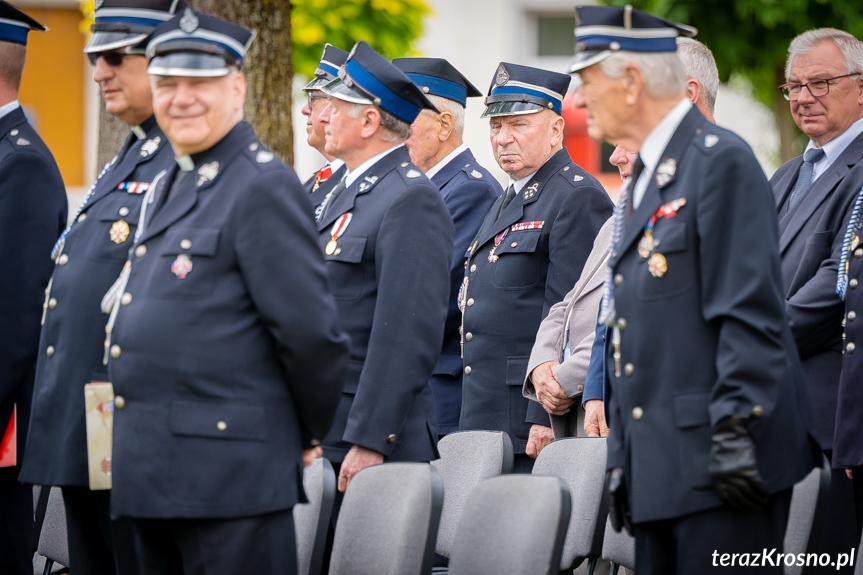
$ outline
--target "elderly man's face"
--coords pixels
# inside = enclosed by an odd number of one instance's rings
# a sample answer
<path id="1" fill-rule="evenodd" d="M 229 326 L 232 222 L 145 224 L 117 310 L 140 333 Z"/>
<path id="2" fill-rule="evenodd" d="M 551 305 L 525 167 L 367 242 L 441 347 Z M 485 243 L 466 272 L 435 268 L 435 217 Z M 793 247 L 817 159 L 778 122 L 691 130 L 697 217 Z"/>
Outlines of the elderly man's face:
<path id="1" fill-rule="evenodd" d="M 352 118 L 350 112 L 355 105 L 329 96 L 327 106 L 320 112 L 319 121 L 325 126 L 325 152 L 332 156 L 344 159 L 347 154 L 363 145 L 361 136 L 363 125 L 361 118 Z"/>
<path id="2" fill-rule="evenodd" d="M 177 155 L 193 154 L 210 148 L 221 140 L 236 124 L 242 117 L 242 109 L 245 98 L 245 80 L 242 74 L 235 70 L 226 76 L 213 78 L 198 78 L 174 76 L 152 76 L 153 101 L 156 118 Z"/>
<path id="3" fill-rule="evenodd" d="M 440 115 L 430 110 L 422 110 L 411 126 L 412 130 L 411 136 L 406 142 L 412 162 L 425 172 L 434 167 L 434 159 L 440 150 L 443 143 L 440 138 L 441 128 Z"/>
<path id="4" fill-rule="evenodd" d="M 609 158 L 609 162 L 618 168 L 622 180 L 629 176 L 631 174 L 633 167 L 633 160 L 636 154 L 620 146 L 616 146 Z"/>
<path id="5" fill-rule="evenodd" d="M 863 81 L 860 76 L 852 76 L 829 81 L 829 94 L 815 98 L 806 87 L 801 90 L 798 100 L 790 102 L 790 109 L 795 122 L 801 130 L 818 146 L 822 146 L 846 131 L 849 126 L 859 118 L 863 109 Z M 822 41 L 807 53 L 793 57 L 788 78 L 789 83 L 805 84 L 813 80 L 830 78 L 856 72 L 863 72 L 863 70 L 847 70 L 841 52 L 832 41 Z"/>
<path id="6" fill-rule="evenodd" d="M 602 71 L 599 65 L 595 64 L 578 72 L 581 82 L 574 94 L 573 103 L 576 108 L 587 108 L 587 119 L 588 135 L 595 140 L 599 141 L 614 142 L 620 140 L 629 121 L 627 115 L 629 110 L 626 101 L 626 97 L 621 80 L 608 78 Z"/>
<path id="7" fill-rule="evenodd" d="M 538 170 L 556 150 L 557 146 L 561 143 L 563 134 L 563 119 L 551 110 L 542 110 L 537 113 L 521 115 L 491 117 L 490 122 L 490 136 L 494 154 L 499 166 L 514 180 L 521 179 Z"/>
<path id="8" fill-rule="evenodd" d="M 302 113 L 307 119 L 306 127 L 307 137 L 307 141 L 310 146 L 323 153 L 325 144 L 325 129 L 319 118 L 321 111 L 327 106 L 327 97 L 321 91 L 313 90 L 308 92 L 306 102 L 302 109 Z"/>

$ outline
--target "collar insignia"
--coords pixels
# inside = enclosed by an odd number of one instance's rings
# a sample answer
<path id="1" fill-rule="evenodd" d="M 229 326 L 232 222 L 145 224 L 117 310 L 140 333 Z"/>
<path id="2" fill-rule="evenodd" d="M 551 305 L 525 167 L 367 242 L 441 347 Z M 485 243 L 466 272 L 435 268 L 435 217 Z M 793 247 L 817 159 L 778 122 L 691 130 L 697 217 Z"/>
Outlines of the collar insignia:
<path id="1" fill-rule="evenodd" d="M 659 187 L 665 186 L 672 178 L 676 172 L 676 161 L 674 158 L 670 158 L 658 166 L 656 170 L 656 181 Z"/>
<path id="2" fill-rule="evenodd" d="M 712 147 L 719 141 L 719 137 L 717 135 L 713 134 L 709 134 L 705 136 L 705 138 L 704 143 L 707 148 L 711 148 Z"/>
<path id="3" fill-rule="evenodd" d="M 215 179 L 219 172 L 219 161 L 214 161 L 212 162 L 201 166 L 197 171 L 198 175 L 200 176 L 196 185 L 200 186 L 209 181 Z"/>
<path id="4" fill-rule="evenodd" d="M 152 154 L 158 149 L 162 139 L 158 136 L 154 138 L 149 140 L 143 144 L 141 149 L 140 156 L 143 158 L 147 157 Z"/>

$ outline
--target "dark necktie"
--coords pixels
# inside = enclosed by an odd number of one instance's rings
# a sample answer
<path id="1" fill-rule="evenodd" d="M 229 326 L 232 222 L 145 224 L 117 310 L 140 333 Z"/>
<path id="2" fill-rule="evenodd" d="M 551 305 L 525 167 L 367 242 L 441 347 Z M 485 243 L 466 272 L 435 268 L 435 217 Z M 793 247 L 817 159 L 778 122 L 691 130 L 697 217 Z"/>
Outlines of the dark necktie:
<path id="1" fill-rule="evenodd" d="M 801 199 L 812 183 L 814 164 L 821 160 L 826 154 L 821 148 L 813 148 L 806 151 L 804 155 L 804 160 L 800 168 L 797 181 L 789 197 L 788 206 L 789 211 Z"/>
<path id="2" fill-rule="evenodd" d="M 319 221 L 323 221 L 331 207 L 344 190 L 345 192 L 346 186 L 343 179 L 334 187 L 326 198 L 326 202 L 322 210 Z"/>
<path id="3" fill-rule="evenodd" d="M 504 199 L 502 203 L 498 215 L 498 219 L 508 205 L 512 202 L 516 194 L 514 187 L 514 185 L 510 185 L 507 191 Z"/>

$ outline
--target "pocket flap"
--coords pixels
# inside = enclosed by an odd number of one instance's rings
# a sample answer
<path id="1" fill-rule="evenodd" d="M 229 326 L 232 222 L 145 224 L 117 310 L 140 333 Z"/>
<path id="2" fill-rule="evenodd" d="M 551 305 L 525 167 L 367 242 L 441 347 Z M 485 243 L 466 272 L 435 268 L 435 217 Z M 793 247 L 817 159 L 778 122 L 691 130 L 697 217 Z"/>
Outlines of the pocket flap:
<path id="1" fill-rule="evenodd" d="M 503 239 L 495 251 L 496 256 L 507 253 L 530 253 L 536 250 L 542 230 L 524 230 L 526 231 L 511 232 Z"/>
<path id="2" fill-rule="evenodd" d="M 205 437 L 223 439 L 238 439 L 264 441 L 266 437 L 265 428 L 265 411 L 263 406 L 239 405 L 220 402 L 199 402 L 183 400 L 176 400 L 171 403 L 170 420 L 170 430 L 174 435 Z"/>
<path id="3" fill-rule="evenodd" d="M 166 232 L 164 241 L 160 249 L 161 255 L 175 255 L 183 253 L 191 255 L 195 255 L 211 257 L 216 254 L 220 230 L 216 229 L 177 229 Z"/>
<path id="4" fill-rule="evenodd" d="M 350 263 L 357 263 L 361 262 L 367 240 L 367 237 L 344 237 L 337 239 L 337 244 L 334 252 L 330 255 L 325 255 L 325 259 L 345 262 Z"/>
<path id="5" fill-rule="evenodd" d="M 676 426 L 681 429 L 710 425 L 710 420 L 709 409 L 710 397 L 710 393 L 693 393 L 677 395 L 674 398 L 674 417 Z"/>
<path id="6" fill-rule="evenodd" d="M 660 253 L 672 253 L 686 250 L 686 224 L 683 222 L 668 223 L 658 228 L 654 234 L 658 242 L 656 246 L 656 251 Z"/>

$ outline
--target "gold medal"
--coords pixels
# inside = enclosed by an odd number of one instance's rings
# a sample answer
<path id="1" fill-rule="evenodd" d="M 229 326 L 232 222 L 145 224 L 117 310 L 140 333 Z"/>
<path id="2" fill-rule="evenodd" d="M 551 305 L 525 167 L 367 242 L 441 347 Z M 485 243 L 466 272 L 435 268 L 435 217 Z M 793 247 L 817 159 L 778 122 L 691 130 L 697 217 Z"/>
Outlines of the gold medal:
<path id="1" fill-rule="evenodd" d="M 652 276 L 659 278 L 663 277 L 667 270 L 667 262 L 665 257 L 660 253 L 654 253 L 648 261 L 648 268 Z"/>
<path id="2" fill-rule="evenodd" d="M 643 258 L 647 258 L 653 250 L 655 246 L 654 238 L 652 234 L 652 230 L 647 230 L 642 237 L 639 242 L 637 248 L 639 255 Z"/>
<path id="3" fill-rule="evenodd" d="M 331 239 L 326 245 L 325 250 L 325 254 L 328 255 L 333 255 L 337 247 L 337 240 L 335 239 Z"/>
<path id="4" fill-rule="evenodd" d="M 127 222 L 123 220 L 119 220 L 113 223 L 109 231 L 109 236 L 112 242 L 119 245 L 127 239 L 130 233 L 130 228 Z"/>

